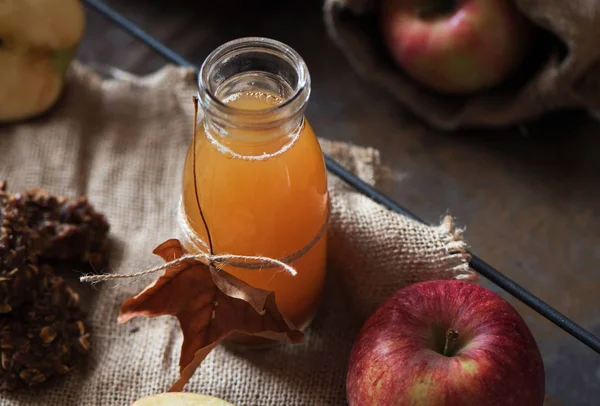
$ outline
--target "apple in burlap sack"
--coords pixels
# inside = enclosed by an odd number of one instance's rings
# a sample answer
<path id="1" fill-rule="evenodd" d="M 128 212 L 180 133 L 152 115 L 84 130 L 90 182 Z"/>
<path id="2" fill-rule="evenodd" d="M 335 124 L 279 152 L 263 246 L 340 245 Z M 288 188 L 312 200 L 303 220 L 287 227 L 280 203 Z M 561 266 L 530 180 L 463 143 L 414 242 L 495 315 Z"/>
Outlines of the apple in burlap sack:
<path id="1" fill-rule="evenodd" d="M 524 57 L 531 42 L 532 26 L 518 11 L 511 0 L 384 0 L 381 12 L 381 25 L 384 41 L 393 59 L 414 79 L 432 89 L 446 93 L 465 93 L 486 89 L 500 83 L 518 67 Z"/>
<path id="2" fill-rule="evenodd" d="M 84 34 L 85 24 L 84 10 L 80 0 L 2 0 L 0 4 L 0 122 L 30 118 L 46 111 L 57 101 L 63 88 L 66 71 Z"/>

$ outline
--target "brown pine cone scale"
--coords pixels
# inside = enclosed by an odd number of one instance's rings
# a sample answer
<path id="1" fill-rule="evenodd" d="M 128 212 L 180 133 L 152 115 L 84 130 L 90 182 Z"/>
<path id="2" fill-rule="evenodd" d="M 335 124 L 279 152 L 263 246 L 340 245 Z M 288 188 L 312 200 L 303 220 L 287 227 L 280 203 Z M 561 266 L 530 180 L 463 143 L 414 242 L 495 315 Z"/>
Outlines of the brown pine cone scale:
<path id="1" fill-rule="evenodd" d="M 79 309 L 79 297 L 66 283 L 62 278 L 55 276 L 49 266 L 44 265 L 40 270 L 35 290 L 35 300 L 24 304 L 10 313 L 0 317 L 0 392 L 26 386 L 33 386 L 39 384 L 56 375 L 64 375 L 80 362 L 90 351 L 89 335 L 87 331 L 83 316 Z"/>
<path id="2" fill-rule="evenodd" d="M 41 252 L 42 258 L 84 262 L 89 263 L 96 269 L 103 268 L 108 248 L 107 235 L 109 231 L 109 225 L 105 216 L 95 211 L 86 197 L 71 200 L 64 197 L 49 195 L 45 190 L 34 189 L 25 192 L 16 194 L 16 198 L 26 209 L 26 217 L 27 225 L 37 233 L 33 239 L 37 249 Z"/>
<path id="3" fill-rule="evenodd" d="M 29 287 L 38 270 L 37 263 L 37 254 L 33 248 L 31 233 L 27 225 L 25 215 L 25 208 L 11 195 L 6 192 L 6 186 L 5 182 L 0 182 L 0 314 L 7 314 L 24 302 L 32 298 Z"/>
<path id="4" fill-rule="evenodd" d="M 97 268 L 104 265 L 108 252 L 108 239 L 109 225 L 104 215 L 96 211 L 84 196 L 76 200 L 53 196 L 42 190 L 36 189 L 16 194 L 7 193 L 5 182 L 0 182 L 0 392 L 38 385 L 52 377 L 66 374 L 79 364 L 90 351 L 90 340 L 83 313 L 80 309 L 79 296 L 62 277 L 58 276 L 48 262 L 53 261 L 70 261 L 93 265 Z"/>

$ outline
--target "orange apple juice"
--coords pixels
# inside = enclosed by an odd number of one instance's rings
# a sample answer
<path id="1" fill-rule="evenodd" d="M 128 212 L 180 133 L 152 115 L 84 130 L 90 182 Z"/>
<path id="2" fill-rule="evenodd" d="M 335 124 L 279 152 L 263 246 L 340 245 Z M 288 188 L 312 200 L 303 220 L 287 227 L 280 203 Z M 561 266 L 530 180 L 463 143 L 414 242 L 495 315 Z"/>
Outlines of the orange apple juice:
<path id="1" fill-rule="evenodd" d="M 280 259 L 302 250 L 317 237 L 325 225 L 328 215 L 327 179 L 322 152 L 312 128 L 304 118 L 292 133 L 283 133 L 281 128 L 262 130 L 236 130 L 235 135 L 213 132 L 205 120 L 197 129 L 195 155 L 192 143 L 189 149 L 184 169 L 182 202 L 184 213 L 193 232 L 206 243 L 208 238 L 197 204 L 194 185 L 193 167 L 194 159 L 196 164 L 196 182 L 199 203 L 206 220 L 215 254 L 257 255 Z M 315 244 L 304 254 L 290 264 L 298 273 L 294 276 L 279 268 L 245 269 L 227 265 L 223 269 L 253 286 L 274 292 L 279 309 L 296 327 L 301 328 L 309 324 L 317 310 L 324 284 L 326 261 L 326 236 L 324 232 Z M 232 111 L 268 109 L 281 102 L 278 97 L 261 92 L 241 92 L 228 97 L 223 101 Z M 262 160 L 246 160 L 233 157 L 218 147 L 224 147 L 233 152 L 246 156 L 257 156 L 276 153 L 284 148 L 285 153 Z M 294 138 L 300 132 L 290 149 L 285 148 Z"/>

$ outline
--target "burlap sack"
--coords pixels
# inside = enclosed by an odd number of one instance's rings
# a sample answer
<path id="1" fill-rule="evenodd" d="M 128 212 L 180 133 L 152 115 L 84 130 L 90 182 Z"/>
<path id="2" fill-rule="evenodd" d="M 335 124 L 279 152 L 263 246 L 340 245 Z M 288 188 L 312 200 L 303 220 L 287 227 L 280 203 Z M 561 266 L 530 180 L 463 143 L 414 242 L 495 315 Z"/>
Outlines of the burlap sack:
<path id="1" fill-rule="evenodd" d="M 329 34 L 361 76 L 390 93 L 393 97 L 431 125 L 446 130 L 478 126 L 503 126 L 521 123 L 555 110 L 571 108 L 600 109 L 600 48 L 597 43 L 600 33 L 600 2 L 595 0 L 514 0 L 517 6 L 540 30 L 540 34 L 528 60 L 517 78 L 494 90 L 464 97 L 446 96 L 428 90 L 416 83 L 392 63 L 383 46 L 377 27 L 377 0 L 326 0 L 324 12 Z"/>
<path id="2" fill-rule="evenodd" d="M 332 201 L 334 217 L 329 230 L 329 239 L 332 249 L 328 250 L 330 269 L 336 271 L 336 281 L 340 283 L 343 292 L 352 305 L 359 319 L 363 320 L 388 296 L 398 289 L 411 283 L 432 279 L 456 279 L 472 281 L 477 280 L 477 276 L 469 269 L 466 249 L 460 230 L 456 230 L 449 216 L 437 227 L 426 226 L 404 217 L 390 212 L 363 195 L 332 190 Z"/>
<path id="3" fill-rule="evenodd" d="M 96 208 L 106 214 L 112 225 L 113 250 L 108 271 L 122 273 L 143 270 L 163 262 L 150 253 L 159 244 L 177 233 L 176 216 L 184 156 L 191 138 L 192 120 L 191 96 L 195 93 L 195 76 L 190 69 L 167 67 L 150 76 L 139 78 L 123 75 L 118 79 L 103 80 L 80 64 L 73 64 L 64 96 L 50 115 L 29 122 L 0 128 L 0 178 L 6 178 L 12 191 L 41 186 L 53 193 L 70 196 L 87 195 Z M 420 279 L 469 276 L 460 236 L 450 237 L 449 228 L 430 228 L 417 225 L 387 211 L 343 187 L 336 178 L 330 178 L 333 201 L 331 249 L 332 268 L 339 272 L 330 272 L 323 305 L 301 344 L 280 346 L 266 351 L 246 351 L 242 353 L 218 346 L 204 362 L 185 390 L 218 396 L 238 405 L 336 405 L 345 403 L 345 374 L 348 355 L 361 320 L 350 312 L 344 296 L 365 295 L 365 305 L 372 306 L 392 289 Z M 78 274 L 74 272 L 73 284 L 85 299 L 91 328 L 92 357 L 86 364 L 66 376 L 37 389 L 1 395 L 0 405 L 43 405 L 48 406 L 89 405 L 116 406 L 128 405 L 140 397 L 165 391 L 177 379 L 181 334 L 176 320 L 168 317 L 153 319 L 138 318 L 124 325 L 116 325 L 121 302 L 140 291 L 153 277 L 104 284 L 94 287 L 77 283 Z M 371 183 L 377 179 L 378 155 L 375 150 L 322 141 L 323 148 Z"/>

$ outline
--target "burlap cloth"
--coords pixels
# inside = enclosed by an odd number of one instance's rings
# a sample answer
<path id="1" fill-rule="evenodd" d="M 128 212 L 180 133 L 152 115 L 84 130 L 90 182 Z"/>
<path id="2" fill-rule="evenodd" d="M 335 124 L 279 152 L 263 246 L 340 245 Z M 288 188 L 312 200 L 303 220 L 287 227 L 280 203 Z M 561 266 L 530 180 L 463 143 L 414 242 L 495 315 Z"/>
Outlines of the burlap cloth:
<path id="1" fill-rule="evenodd" d="M 329 34 L 361 76 L 388 92 L 398 101 L 430 124 L 441 129 L 451 130 L 464 127 L 483 126 L 503 126 L 521 123 L 558 109 L 583 108 L 596 111 L 600 109 L 600 47 L 597 42 L 600 37 L 600 0 L 514 0 L 519 10 L 539 28 L 539 34 L 529 56 L 517 75 L 498 88 L 468 96 L 446 96 L 432 92 L 416 83 L 392 63 L 383 45 L 377 25 L 378 0 L 325 0 L 325 19 Z"/>
<path id="2" fill-rule="evenodd" d="M 195 74 L 189 69 L 167 67 L 152 75 L 141 78 L 124 75 L 117 79 L 103 79 L 76 62 L 70 71 L 65 94 L 50 114 L 29 122 L 0 127 L 0 179 L 6 178 L 11 191 L 41 186 L 53 193 L 70 196 L 87 195 L 98 210 L 103 211 L 111 223 L 112 251 L 109 271 L 123 273 L 139 271 L 163 262 L 150 253 L 158 244 L 177 234 L 176 217 L 184 155 L 191 139 L 192 119 L 191 97 L 195 94 Z M 218 396 L 238 405 L 336 405 L 345 403 L 345 376 L 347 359 L 354 336 L 369 310 L 395 289 L 415 281 L 434 278 L 472 278 L 461 238 L 448 221 L 437 227 L 422 226 L 387 211 L 366 198 L 347 189 L 336 178 L 330 178 L 333 208 L 330 233 L 330 270 L 325 298 L 318 316 L 307 331 L 305 342 L 298 345 L 283 345 L 269 350 L 237 352 L 220 346 L 210 354 L 185 390 Z M 153 277 L 91 287 L 77 282 L 78 273 L 73 272 L 73 282 L 85 300 L 92 332 L 92 357 L 87 363 L 65 377 L 33 390 L 1 395 L 0 405 L 128 405 L 138 398 L 167 390 L 177 377 L 181 335 L 175 319 L 166 317 L 151 320 L 139 318 L 123 325 L 116 324 L 120 303 L 141 290 Z M 379 159 L 377 151 L 321 140 L 323 148 L 368 182 L 375 183 L 378 177 Z"/>

